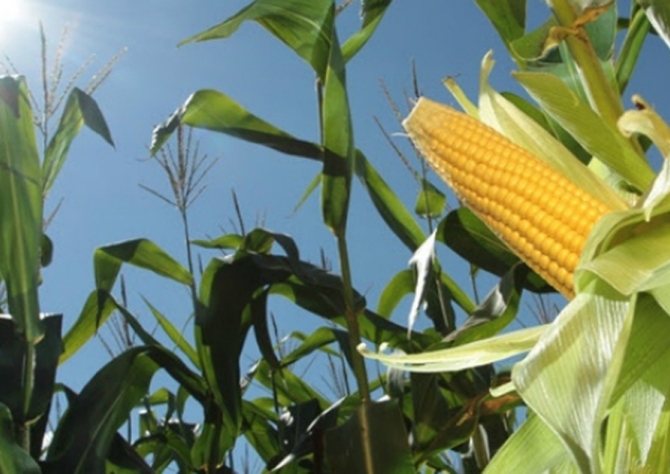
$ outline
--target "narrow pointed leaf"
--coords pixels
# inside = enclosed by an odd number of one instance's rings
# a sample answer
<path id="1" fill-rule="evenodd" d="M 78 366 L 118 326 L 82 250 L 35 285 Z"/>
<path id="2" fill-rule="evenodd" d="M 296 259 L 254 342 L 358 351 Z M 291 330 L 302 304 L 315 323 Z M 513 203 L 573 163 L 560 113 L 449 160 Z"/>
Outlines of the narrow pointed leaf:
<path id="1" fill-rule="evenodd" d="M 363 3 L 362 9 L 363 17 L 362 28 L 348 38 L 342 46 L 342 53 L 346 63 L 357 54 L 362 49 L 373 34 L 377 27 L 380 23 L 386 10 L 391 3 L 391 0 L 368 0 Z"/>
<path id="2" fill-rule="evenodd" d="M 159 311 L 144 298 L 144 303 L 148 306 L 153 316 L 169 338 L 188 358 L 195 367 L 199 367 L 199 362 L 196 350 L 194 349 L 184 337 L 181 331 L 180 331 Z"/>
<path id="3" fill-rule="evenodd" d="M 391 355 L 370 352 L 363 344 L 357 349 L 366 357 L 380 361 L 390 367 L 419 372 L 456 371 L 480 366 L 506 359 L 528 351 L 534 346 L 548 327 L 547 325 L 520 330 L 496 336 L 488 339 L 474 342 L 446 349 L 407 355 Z"/>
<path id="4" fill-rule="evenodd" d="M 263 145 L 293 156 L 299 156 L 318 160 L 322 160 L 322 150 L 318 145 L 298 139 L 247 111 L 244 107 L 223 93 L 212 90 L 200 90 L 191 95 L 182 106 L 162 124 L 155 128 L 152 136 L 151 153 L 154 154 L 164 145 L 180 124 L 227 134 L 250 142 Z"/>
<path id="5" fill-rule="evenodd" d="M 321 206 L 324 223 L 336 236 L 343 237 L 345 233 L 350 196 L 351 178 L 354 161 L 353 131 L 347 94 L 345 65 L 335 31 L 333 29 L 330 41 L 330 48 L 326 73 L 323 88 L 322 117 L 321 121 L 324 150 L 324 162 L 322 176 L 322 187 Z"/>
<path id="6" fill-rule="evenodd" d="M 114 284 L 122 264 L 126 263 L 149 270 L 157 274 L 189 286 L 193 281 L 192 275 L 178 262 L 154 243 L 146 239 L 136 239 L 97 248 L 94 254 L 94 268 L 97 288 L 110 292 Z"/>
<path id="7" fill-rule="evenodd" d="M 391 230 L 410 251 L 414 252 L 426 238 L 425 234 L 410 212 L 367 159 L 363 153 L 356 150 L 356 174 L 364 186 L 372 202 L 380 216 Z"/>
<path id="8" fill-rule="evenodd" d="M 98 328 L 102 325 L 113 312 L 115 308 L 114 302 L 105 291 L 94 291 L 89 294 L 77 319 L 63 338 L 63 344 L 64 348 L 59 360 L 59 364 L 63 364 L 97 333 Z"/>
<path id="9" fill-rule="evenodd" d="M 78 88 L 74 88 L 69 95 L 57 129 L 47 148 L 42 168 L 43 178 L 43 195 L 47 194 L 53 185 L 66 160 L 72 143 L 84 125 L 88 127 L 112 146 L 114 145 L 108 126 L 99 107 L 93 98 Z"/>

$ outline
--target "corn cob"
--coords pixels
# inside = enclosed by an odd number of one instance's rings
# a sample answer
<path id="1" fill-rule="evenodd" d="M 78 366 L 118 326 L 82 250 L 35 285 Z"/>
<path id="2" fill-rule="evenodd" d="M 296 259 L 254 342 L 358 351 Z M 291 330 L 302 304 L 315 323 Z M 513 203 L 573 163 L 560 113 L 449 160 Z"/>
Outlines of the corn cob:
<path id="1" fill-rule="evenodd" d="M 573 275 L 587 237 L 595 224 L 610 208 L 570 181 L 552 167 L 488 126 L 469 116 L 444 105 L 421 98 L 402 125 L 420 152 L 435 171 L 454 191 L 461 201 L 480 217 L 501 240 L 531 268 L 569 299 L 574 298 Z"/>

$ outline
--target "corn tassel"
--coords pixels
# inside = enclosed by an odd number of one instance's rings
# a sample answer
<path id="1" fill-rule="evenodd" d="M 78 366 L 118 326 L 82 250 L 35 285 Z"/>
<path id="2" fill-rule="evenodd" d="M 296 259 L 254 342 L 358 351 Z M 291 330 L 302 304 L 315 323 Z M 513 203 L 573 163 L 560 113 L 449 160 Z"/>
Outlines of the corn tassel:
<path id="1" fill-rule="evenodd" d="M 531 268 L 569 299 L 574 297 L 573 274 L 587 238 L 596 222 L 611 209 L 586 191 L 574 184 L 553 168 L 493 129 L 473 118 L 444 105 L 421 98 L 402 125 L 420 152 L 435 171 L 454 191 L 461 201 L 480 217 L 503 242 Z"/>

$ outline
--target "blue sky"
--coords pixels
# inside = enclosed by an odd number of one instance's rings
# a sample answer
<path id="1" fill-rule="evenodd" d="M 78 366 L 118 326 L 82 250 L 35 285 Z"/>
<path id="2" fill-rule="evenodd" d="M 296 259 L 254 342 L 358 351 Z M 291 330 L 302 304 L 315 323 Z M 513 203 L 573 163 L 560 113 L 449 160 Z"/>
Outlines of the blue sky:
<path id="1" fill-rule="evenodd" d="M 152 128 L 165 119 L 194 91 L 210 87 L 226 93 L 259 116 L 301 138 L 318 140 L 314 78 L 310 68 L 256 24 L 246 24 L 229 40 L 175 47 L 182 40 L 223 20 L 248 3 L 244 1 L 117 0 L 113 2 L 25 0 L 28 15 L 0 25 L 0 52 L 7 55 L 35 89 L 39 84 L 39 19 L 44 23 L 52 58 L 62 27 L 68 23 L 70 32 L 64 55 L 66 78 L 93 53 L 98 58 L 84 75 L 80 86 L 122 48 L 129 48 L 104 86 L 94 95 L 106 118 L 117 146 L 114 150 L 87 129 L 74 144 L 68 161 L 48 201 L 47 213 L 63 198 L 62 206 L 48 232 L 55 245 L 54 263 L 45 270 L 41 298 L 43 311 L 65 313 L 65 328 L 72 326 L 88 293 L 93 289 L 92 254 L 96 247 L 116 241 L 147 236 L 185 263 L 179 215 L 165 204 L 138 187 L 140 183 L 168 193 L 168 182 L 155 164 L 145 161 Z M 453 104 L 440 79 L 453 75 L 473 99 L 476 95 L 480 59 L 491 48 L 499 61 L 491 80 L 496 88 L 518 90 L 509 76 L 512 66 L 498 37 L 473 1 L 422 0 L 418 1 L 396 0 L 388 11 L 378 31 L 366 48 L 349 64 L 348 81 L 357 144 L 407 204 L 412 207 L 418 186 L 377 129 L 372 117 L 376 115 L 391 133 L 400 131 L 380 86 L 380 80 L 402 106 L 404 91 L 411 93 L 411 60 L 416 63 L 423 94 L 434 99 Z M 287 156 L 222 135 L 199 132 L 202 151 L 220 159 L 206 179 L 209 188 L 191 210 L 192 237 L 214 237 L 233 229 L 232 188 L 237 193 L 248 230 L 259 217 L 269 229 L 293 235 L 306 260 L 318 261 L 321 248 L 332 262 L 337 261 L 333 238 L 321 223 L 316 193 L 296 214 L 292 210 L 319 169 L 317 163 Z M 349 233 L 355 287 L 366 294 L 372 308 L 388 279 L 408 265 L 409 253 L 387 230 L 358 183 L 354 184 Z M 188 312 L 188 294 L 177 285 L 149 274 L 129 269 L 126 273 L 131 307 L 147 324 L 152 320 L 138 296 L 146 297 L 180 327 Z M 641 92 L 664 117 L 670 117 L 670 100 L 665 89 L 670 70 L 667 48 L 656 38 L 650 39 L 628 93 Z M 95 340 L 61 368 L 58 379 L 78 390 L 109 357 Z M 307 330 L 322 322 L 314 317 L 276 313 L 282 331 Z M 447 253 L 442 266 L 466 286 L 467 266 Z M 340 36 L 345 38 L 357 25 L 357 2 L 346 12 Z M 545 15 L 544 2 L 531 0 L 533 11 Z M 479 290 L 485 294 L 492 280 L 484 280 Z M 289 306 L 279 305 L 278 311 L 292 313 Z M 405 151 L 410 152 L 403 139 L 395 138 Z M 403 323 L 406 316 L 399 311 L 394 318 Z M 216 254 L 203 253 L 203 262 Z M 445 189 L 436 177 L 432 181 Z"/>

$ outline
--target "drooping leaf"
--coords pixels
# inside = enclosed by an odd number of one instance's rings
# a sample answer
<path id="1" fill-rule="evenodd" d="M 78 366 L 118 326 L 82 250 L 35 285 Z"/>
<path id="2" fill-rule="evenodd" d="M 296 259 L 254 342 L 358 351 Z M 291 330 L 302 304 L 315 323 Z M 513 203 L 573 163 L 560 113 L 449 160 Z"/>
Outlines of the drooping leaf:
<path id="1" fill-rule="evenodd" d="M 59 360 L 59 364 L 62 364 L 78 351 L 91 338 L 96 334 L 97 330 L 107 319 L 113 312 L 115 308 L 114 302 L 106 291 L 101 290 L 91 292 L 87 298 L 77 319 L 63 338 L 63 344 L 64 348 Z"/>
<path id="2" fill-rule="evenodd" d="M 415 273 L 411 270 L 402 270 L 394 276 L 384 288 L 380 297 L 376 313 L 386 318 L 390 318 L 391 314 L 398 304 L 405 296 L 414 292 L 416 281 Z"/>
<path id="3" fill-rule="evenodd" d="M 200 90 L 191 95 L 180 108 L 175 111 L 165 122 L 154 129 L 152 136 L 151 153 L 155 154 L 167 141 L 180 124 L 227 134 L 250 142 L 266 146 L 290 155 L 321 160 L 323 152 L 318 145 L 298 139 L 247 111 L 244 107 L 223 93 L 212 90 Z"/>
<path id="4" fill-rule="evenodd" d="M 223 22 L 208 29 L 181 42 L 180 45 L 195 42 L 227 38 L 231 36 L 246 21 L 255 21 L 288 46 L 310 65 L 321 79 L 325 79 L 326 71 L 331 44 L 334 15 L 332 0 L 255 0 L 237 13 Z"/>
<path id="5" fill-rule="evenodd" d="M 202 305 L 200 312 L 196 315 L 196 323 L 202 335 L 201 359 L 206 359 L 202 364 L 208 383 L 213 389 L 213 394 L 220 408 L 225 414 L 224 418 L 227 430 L 235 438 L 240 429 L 241 417 L 240 356 L 251 322 L 247 314 L 246 320 L 244 313 L 255 291 L 264 283 L 257 268 L 249 258 L 240 258 L 239 260 L 227 259 L 223 260 L 219 259 L 212 260 L 205 270 L 202 277 L 199 299 Z"/>
<path id="6" fill-rule="evenodd" d="M 134 239 L 97 248 L 94 254 L 94 269 L 97 289 L 111 291 L 123 263 L 127 263 L 150 271 L 183 284 L 190 285 L 193 281 L 193 277 L 181 264 L 150 240 L 144 239 Z"/>
<path id="7" fill-rule="evenodd" d="M 548 330 L 548 324 L 507 333 L 483 340 L 473 342 L 459 346 L 429 352 L 405 355 L 391 355 L 370 352 L 363 344 L 357 349 L 366 357 L 377 360 L 391 367 L 418 372 L 456 371 L 480 366 L 507 359 L 532 349 L 544 332 Z"/>
<path id="8" fill-rule="evenodd" d="M 27 341 L 34 342 L 42 336 L 43 330 L 40 320 L 38 293 L 42 221 L 41 173 L 31 109 L 28 100 L 28 91 L 24 77 L 1 76 L 0 81 L 0 166 L 0 274 L 6 285 L 8 309 L 17 324 L 17 330 L 25 335 Z"/>
<path id="9" fill-rule="evenodd" d="M 45 153 L 42 169 L 43 188 L 42 193 L 46 196 L 52 187 L 68 156 L 70 146 L 85 124 L 88 127 L 112 146 L 114 145 L 109 128 L 97 103 L 92 97 L 80 89 L 75 87 L 69 95 L 57 129 L 50 141 Z"/>

